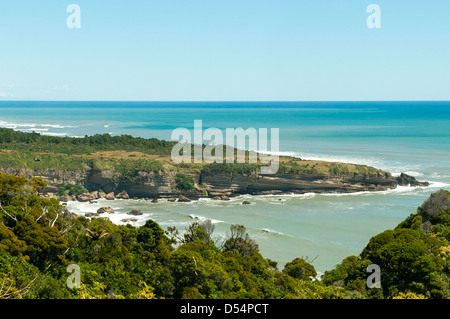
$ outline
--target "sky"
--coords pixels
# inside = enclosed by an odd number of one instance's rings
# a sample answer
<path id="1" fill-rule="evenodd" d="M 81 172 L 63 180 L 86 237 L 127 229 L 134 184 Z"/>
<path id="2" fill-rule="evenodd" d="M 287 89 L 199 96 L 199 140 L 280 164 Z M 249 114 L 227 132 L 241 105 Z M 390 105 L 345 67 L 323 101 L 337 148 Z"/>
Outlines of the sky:
<path id="1" fill-rule="evenodd" d="M 87 100 L 154 101 L 295 101 L 450 100 L 450 0 L 368 0 L 128 0 L 69 0 L 1 0 L 0 5 L 0 100 L 56 100 L 79 101 Z M 366 12 L 369 4 L 377 4 L 380 9 L 380 28 L 368 28 L 367 20 L 373 12 Z M 69 4 L 77 4 L 80 9 L 80 28 L 69 28 L 67 22 L 73 12 L 66 12 Z"/>

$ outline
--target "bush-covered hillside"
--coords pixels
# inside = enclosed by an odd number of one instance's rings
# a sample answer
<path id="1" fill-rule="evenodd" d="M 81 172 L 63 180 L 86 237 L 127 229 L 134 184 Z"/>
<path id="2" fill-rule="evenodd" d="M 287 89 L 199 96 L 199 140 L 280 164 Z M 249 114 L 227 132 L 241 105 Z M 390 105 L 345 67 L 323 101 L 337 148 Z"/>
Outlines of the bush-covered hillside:
<path id="1" fill-rule="evenodd" d="M 164 231 L 156 222 L 149 220 L 141 227 L 115 225 L 106 218 L 89 219 L 72 214 L 56 200 L 39 197 L 36 192 L 46 186 L 41 178 L 28 179 L 0 173 L 0 298 L 248 298 L 323 298 L 448 298 L 450 294 L 450 244 L 450 194 L 446 190 L 434 194 L 413 214 L 393 230 L 388 230 L 372 238 L 360 255 L 348 257 L 334 269 L 326 272 L 322 281 L 311 280 L 317 275 L 314 267 L 306 260 L 296 258 L 279 270 L 275 262 L 265 259 L 259 251 L 257 243 L 249 237 L 244 226 L 233 225 L 227 238 L 220 240 L 214 236 L 214 225 L 209 222 L 194 223 L 183 232 L 173 228 Z M 367 268 L 372 263 L 381 267 L 381 289 L 367 289 Z M 67 266 L 77 264 L 81 272 L 81 287 L 67 288 Z"/>
<path id="2" fill-rule="evenodd" d="M 349 256 L 333 270 L 326 272 L 323 280 L 325 284 L 342 287 L 347 290 L 352 290 L 363 296 L 383 298 L 450 298 L 450 206 L 450 192 L 443 190 L 433 194 L 418 208 L 417 212 L 408 217 L 393 230 L 388 230 L 371 238 L 368 244 L 359 256 Z M 381 270 L 381 289 L 367 289 L 366 284 L 367 273 L 366 269 L 369 264 L 377 264 Z"/>
<path id="3" fill-rule="evenodd" d="M 257 243 L 250 238 L 243 226 L 235 225 L 230 228 L 230 236 L 220 243 L 213 236 L 214 226 L 210 223 L 193 223 L 183 235 L 177 229 L 170 229 L 166 233 L 155 221 L 149 220 L 141 227 L 115 225 L 105 218 L 95 218 L 91 220 L 71 214 L 54 199 L 45 199 L 36 195 L 36 190 L 46 185 L 41 179 L 27 180 L 21 177 L 0 174 L 0 298 L 300 298 L 345 297 L 345 292 L 341 289 L 312 282 L 309 276 L 315 273 L 312 266 L 302 259 L 296 259 L 282 271 L 277 271 L 275 263 L 267 260 L 260 254 Z M 79 265 L 81 272 L 81 287 L 69 289 L 66 284 L 69 274 L 66 270 L 70 264 Z"/>

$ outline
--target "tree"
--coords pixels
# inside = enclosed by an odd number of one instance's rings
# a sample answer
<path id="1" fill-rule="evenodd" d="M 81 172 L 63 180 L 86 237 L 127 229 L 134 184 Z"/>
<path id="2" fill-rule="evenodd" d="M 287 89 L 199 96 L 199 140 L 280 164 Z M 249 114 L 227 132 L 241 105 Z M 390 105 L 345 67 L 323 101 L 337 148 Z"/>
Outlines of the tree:
<path id="1" fill-rule="evenodd" d="M 198 241 L 202 242 L 207 247 L 212 241 L 212 235 L 216 226 L 208 219 L 201 222 L 195 222 L 189 225 L 185 233 L 183 242 L 186 243 Z"/>
<path id="2" fill-rule="evenodd" d="M 398 292 L 404 292 L 408 291 L 433 297 L 439 297 L 438 290 L 448 289 L 448 285 L 436 280 L 434 275 L 443 270 L 444 262 L 439 255 L 442 242 L 437 238 L 429 236 L 418 230 L 400 228 L 393 230 L 389 230 L 373 237 L 361 254 L 361 258 L 370 260 L 373 263 L 379 265 L 381 269 L 382 283 L 383 290 L 386 295 L 392 295 Z"/>
<path id="3" fill-rule="evenodd" d="M 183 191 L 194 189 L 194 181 L 192 178 L 188 177 L 184 174 L 180 173 L 175 174 L 175 178 L 176 188 Z"/>
<path id="4" fill-rule="evenodd" d="M 286 264 L 282 272 L 294 278 L 296 278 L 302 280 L 310 281 L 312 276 L 312 278 L 314 278 L 318 275 L 315 269 L 312 265 L 301 258 L 296 258 L 292 261 L 287 263 Z"/>
<path id="5" fill-rule="evenodd" d="M 252 240 L 246 231 L 246 228 L 242 225 L 230 225 L 230 235 L 223 245 L 223 250 L 226 251 L 238 252 L 238 253 L 249 256 L 253 255 L 253 253 L 258 251 L 258 246 L 256 242 Z"/>
<path id="6" fill-rule="evenodd" d="M 18 239 L 16 235 L 9 229 L 4 225 L 0 223 L 0 250 L 8 251 L 10 254 L 14 256 L 18 256 L 24 253 L 27 249 L 27 245 L 25 241 Z"/>

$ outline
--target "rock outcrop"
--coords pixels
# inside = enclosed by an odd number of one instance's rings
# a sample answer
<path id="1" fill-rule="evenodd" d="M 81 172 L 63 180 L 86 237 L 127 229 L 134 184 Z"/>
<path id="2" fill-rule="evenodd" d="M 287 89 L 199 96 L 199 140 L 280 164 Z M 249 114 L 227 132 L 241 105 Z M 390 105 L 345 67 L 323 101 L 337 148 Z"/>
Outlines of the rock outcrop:
<path id="1" fill-rule="evenodd" d="M 114 192 L 109 192 L 111 193 L 106 194 L 104 198 L 108 200 L 114 200 L 115 198 Z"/>
<path id="2" fill-rule="evenodd" d="M 420 182 L 415 179 L 415 178 L 404 173 L 401 173 L 400 176 L 397 177 L 398 184 L 402 186 L 411 186 L 415 187 L 420 186 L 427 186 L 431 185 L 427 182 Z"/>
<path id="3" fill-rule="evenodd" d="M 129 212 L 127 213 L 130 215 L 143 215 L 142 211 L 140 209 L 134 208 Z"/>
<path id="4" fill-rule="evenodd" d="M 109 207 L 102 207 L 98 209 L 97 212 L 99 214 L 108 213 L 110 214 L 115 212 L 113 208 Z"/>
<path id="5" fill-rule="evenodd" d="M 120 220 L 122 221 L 120 222 L 135 222 L 138 220 L 135 218 L 125 218 Z"/>
<path id="6" fill-rule="evenodd" d="M 130 199 L 130 197 L 127 192 L 128 191 L 124 190 L 122 191 L 114 197 L 117 199 Z"/>
<path id="7" fill-rule="evenodd" d="M 98 198 L 98 195 L 93 194 L 89 193 L 84 193 L 82 194 L 81 194 L 76 197 L 78 201 L 82 202 L 86 202 L 94 200 Z M 97 191 L 96 193 L 98 193 Z"/>
<path id="8" fill-rule="evenodd" d="M 77 171 L 51 170 L 30 170 L 2 169 L 4 173 L 26 176 L 28 178 L 35 176 L 40 176 L 47 182 L 47 186 L 42 192 L 48 196 L 53 196 L 61 188 L 70 183 L 85 187 L 90 193 L 80 194 L 77 198 L 67 195 L 60 196 L 59 199 L 63 201 L 75 200 L 84 201 L 92 201 L 101 198 L 110 200 L 136 198 L 154 198 L 167 199 L 171 201 L 188 201 L 202 197 L 208 197 L 219 200 L 228 200 L 230 196 L 246 194 L 258 195 L 273 194 L 285 194 L 289 193 L 300 194 L 312 192 L 317 193 L 343 193 L 367 191 L 381 191 L 395 188 L 400 185 L 421 186 L 428 186 L 430 183 L 418 181 L 413 177 L 403 173 L 399 176 L 395 177 L 388 173 L 379 171 L 375 174 L 360 174 L 356 173 L 338 174 L 325 173 L 319 174 L 297 174 L 279 173 L 272 175 L 262 175 L 257 173 L 247 174 L 217 173 L 205 173 L 193 170 L 188 174 L 193 178 L 196 185 L 203 185 L 188 191 L 180 191 L 175 188 L 174 171 L 164 170 L 156 173 L 138 172 L 131 182 L 117 185 L 114 178 L 114 170 L 97 171 L 81 170 Z"/>
<path id="9" fill-rule="evenodd" d="M 192 200 L 187 197 L 183 195 L 180 195 L 179 199 L 178 197 L 178 202 L 192 202 L 190 201 Z"/>

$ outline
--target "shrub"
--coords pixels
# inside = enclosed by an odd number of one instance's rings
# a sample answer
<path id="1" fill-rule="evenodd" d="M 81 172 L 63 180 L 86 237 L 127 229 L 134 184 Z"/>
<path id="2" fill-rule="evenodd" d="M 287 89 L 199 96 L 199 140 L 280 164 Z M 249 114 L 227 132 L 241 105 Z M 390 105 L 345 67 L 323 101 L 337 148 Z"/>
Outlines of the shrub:
<path id="1" fill-rule="evenodd" d="M 294 278 L 295 278 L 308 281 L 312 279 L 310 277 L 316 278 L 317 274 L 317 273 L 315 269 L 312 265 L 301 258 L 297 258 L 290 262 L 286 263 L 285 268 L 284 266 L 283 273 L 284 273 Z"/>
<path id="2" fill-rule="evenodd" d="M 175 176 L 176 189 L 181 190 L 190 190 L 195 188 L 194 185 L 194 180 L 186 175 L 181 173 L 177 173 Z"/>
<path id="3" fill-rule="evenodd" d="M 89 191 L 85 188 L 81 186 L 72 184 L 67 184 L 67 185 L 60 189 L 56 194 L 59 196 L 67 194 L 67 195 L 76 196 L 87 192 Z"/>

